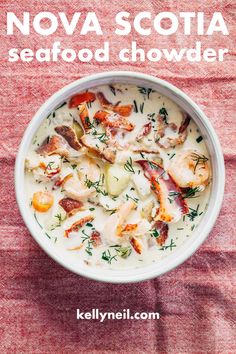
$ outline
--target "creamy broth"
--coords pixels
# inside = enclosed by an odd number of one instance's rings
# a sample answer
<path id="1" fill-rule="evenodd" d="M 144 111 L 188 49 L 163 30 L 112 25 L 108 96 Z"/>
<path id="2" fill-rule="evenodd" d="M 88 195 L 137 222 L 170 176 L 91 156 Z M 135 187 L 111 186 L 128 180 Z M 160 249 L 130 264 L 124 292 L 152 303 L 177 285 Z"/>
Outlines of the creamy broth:
<path id="1" fill-rule="evenodd" d="M 127 85 L 116 85 L 112 86 L 101 86 L 89 90 L 89 94 L 78 95 L 59 106 L 45 119 L 33 138 L 25 165 L 25 188 L 32 212 L 45 234 L 64 257 L 75 257 L 78 264 L 85 263 L 89 266 L 123 269 L 140 267 L 160 260 L 173 252 L 194 233 L 206 209 L 210 191 L 210 158 L 203 138 L 196 124 L 170 99 L 150 89 Z M 99 96 L 98 92 L 102 92 L 104 96 Z"/>

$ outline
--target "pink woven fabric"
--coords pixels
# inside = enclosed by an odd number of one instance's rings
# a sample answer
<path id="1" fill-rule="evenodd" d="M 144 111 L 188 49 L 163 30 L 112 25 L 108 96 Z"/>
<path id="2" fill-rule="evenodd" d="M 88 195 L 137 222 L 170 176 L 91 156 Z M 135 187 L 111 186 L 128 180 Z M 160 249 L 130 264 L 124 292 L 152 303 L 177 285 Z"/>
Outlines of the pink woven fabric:
<path id="1" fill-rule="evenodd" d="M 1 264 L 0 289 L 1 319 L 0 324 L 1 330 L 0 353 L 7 353 L 112 353 L 236 353 L 235 324 L 236 287 L 235 278 L 236 239 L 235 230 L 236 191 L 235 187 L 236 151 L 235 100 L 232 93 L 235 88 L 235 64 L 233 7 L 236 2 L 231 0 L 213 1 L 158 1 L 111 0 L 107 1 L 45 0 L 18 1 L 2 0 L 0 4 L 1 14 L 1 120 L 0 155 L 1 187 L 0 221 L 1 239 L 0 250 Z M 16 153 L 24 131 L 33 114 L 48 97 L 60 88 L 76 79 L 92 73 L 116 69 L 141 71 L 168 80 L 192 97 L 206 113 L 218 134 L 223 148 L 226 166 L 227 180 L 223 206 L 216 224 L 208 239 L 191 258 L 175 270 L 154 280 L 128 285 L 117 285 L 98 283 L 75 275 L 64 269 L 49 258 L 33 240 L 22 220 L 15 202 L 13 172 Z M 154 32 L 147 38 L 134 33 L 127 37 L 114 36 L 114 15 L 121 10 L 131 12 L 132 16 L 141 11 L 150 11 L 154 14 L 163 11 L 203 11 L 208 19 L 214 11 L 222 11 L 230 32 L 229 36 L 216 35 L 200 37 L 204 47 L 227 47 L 230 51 L 223 63 L 190 63 L 185 60 L 179 63 L 170 63 L 163 61 L 156 63 L 119 63 L 116 57 L 118 51 L 135 39 L 138 45 L 146 49 L 153 47 L 167 48 L 193 45 L 197 39 L 195 35 L 184 36 L 180 33 L 169 37 L 161 37 Z M 103 38 L 93 35 L 82 37 L 78 35 L 66 36 L 61 27 L 53 36 L 43 37 L 32 32 L 29 36 L 23 36 L 18 33 L 13 36 L 6 36 L 6 11 L 14 11 L 19 15 L 24 11 L 30 11 L 32 15 L 42 11 L 58 12 L 63 10 L 69 15 L 76 11 L 96 11 L 104 32 Z M 85 47 L 96 48 L 105 40 L 109 40 L 112 46 L 110 63 L 100 64 L 93 62 L 85 64 L 59 62 L 55 63 L 7 63 L 7 52 L 11 47 L 36 49 L 40 47 L 50 47 L 55 40 L 60 40 L 63 47 L 81 48 Z M 103 311 L 118 311 L 126 307 L 133 311 L 160 311 L 160 321 L 117 320 L 100 323 L 96 321 L 76 321 L 76 308 L 86 311 L 97 308 Z"/>

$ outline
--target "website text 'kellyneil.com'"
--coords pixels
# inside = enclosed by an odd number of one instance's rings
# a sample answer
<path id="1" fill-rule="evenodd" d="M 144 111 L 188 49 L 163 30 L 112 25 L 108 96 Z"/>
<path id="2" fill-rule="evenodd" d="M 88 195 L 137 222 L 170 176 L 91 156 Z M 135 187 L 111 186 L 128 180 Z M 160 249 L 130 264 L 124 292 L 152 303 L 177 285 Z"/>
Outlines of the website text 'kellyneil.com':
<path id="1" fill-rule="evenodd" d="M 137 312 L 131 313 L 130 309 L 124 309 L 121 311 L 115 312 L 109 311 L 111 312 L 105 312 L 101 311 L 98 309 L 93 309 L 90 311 L 85 312 L 80 310 L 81 309 L 77 309 L 77 320 L 98 320 L 102 322 L 106 320 L 134 320 L 132 319 L 141 320 L 153 319 L 155 320 L 160 318 L 160 316 L 158 312 Z"/>

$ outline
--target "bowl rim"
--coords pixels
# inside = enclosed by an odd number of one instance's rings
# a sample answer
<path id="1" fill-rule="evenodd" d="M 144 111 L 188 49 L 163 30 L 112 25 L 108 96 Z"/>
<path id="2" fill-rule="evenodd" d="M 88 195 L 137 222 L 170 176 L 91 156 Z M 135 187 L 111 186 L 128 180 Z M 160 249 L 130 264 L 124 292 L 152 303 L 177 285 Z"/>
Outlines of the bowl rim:
<path id="1" fill-rule="evenodd" d="M 43 250 L 53 259 L 65 268 L 77 274 L 94 280 L 113 283 L 129 283 L 151 279 L 161 275 L 175 268 L 191 256 L 200 246 L 204 242 L 214 225 L 220 211 L 224 195 L 225 175 L 224 159 L 219 140 L 212 125 L 206 116 L 200 108 L 191 98 L 178 88 L 166 81 L 155 77 L 151 75 L 130 71 L 110 71 L 93 74 L 74 81 L 59 90 L 46 100 L 34 115 L 27 127 L 25 131 L 19 147 L 16 159 L 14 176 L 15 182 L 15 191 L 17 203 L 22 217 L 31 235 Z M 41 237 L 42 231 L 33 218 L 33 216 L 26 207 L 25 200 L 25 193 L 21 183 L 24 183 L 24 163 L 27 147 L 30 143 L 33 136 L 42 120 L 47 116 L 46 111 L 49 112 L 56 107 L 55 101 L 59 103 L 71 96 L 71 94 L 65 94 L 76 88 L 79 92 L 81 86 L 99 82 L 89 87 L 102 86 L 101 80 L 119 81 L 122 82 L 124 78 L 136 80 L 142 80 L 153 85 L 159 85 L 175 95 L 194 111 L 199 120 L 204 126 L 208 134 L 208 138 L 212 145 L 217 172 L 214 176 L 216 183 L 214 193 L 214 202 L 209 210 L 204 214 L 209 214 L 204 223 L 204 230 L 198 233 L 198 236 L 190 242 L 185 242 L 182 252 L 175 250 L 174 257 L 164 258 L 172 261 L 159 267 L 154 267 L 155 263 L 150 266 L 142 267 L 135 271 L 126 271 L 134 274 L 120 273 L 114 270 L 110 270 L 94 271 L 94 268 L 82 268 L 79 266 L 75 269 L 74 264 L 68 264 L 67 260 L 62 259 L 61 253 L 57 252 L 51 240 L 45 240 L 45 237 Z M 202 219 L 197 229 L 198 230 L 203 221 Z M 40 117 L 44 114 L 44 118 Z"/>

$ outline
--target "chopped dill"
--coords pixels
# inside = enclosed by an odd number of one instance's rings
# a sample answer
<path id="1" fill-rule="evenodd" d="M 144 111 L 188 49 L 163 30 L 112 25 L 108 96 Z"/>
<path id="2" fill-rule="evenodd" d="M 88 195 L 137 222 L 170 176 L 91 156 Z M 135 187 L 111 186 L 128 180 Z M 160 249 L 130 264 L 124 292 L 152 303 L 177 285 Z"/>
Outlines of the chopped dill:
<path id="1" fill-rule="evenodd" d="M 113 209 L 107 209 L 105 210 L 111 214 L 109 215 L 112 215 L 118 210 L 115 208 Z"/>
<path id="2" fill-rule="evenodd" d="M 141 152 L 140 153 L 141 157 L 144 159 L 145 159 L 145 155 Z"/>
<path id="3" fill-rule="evenodd" d="M 200 188 L 199 187 L 195 187 L 194 188 L 190 188 L 181 196 L 185 199 L 188 198 L 196 198 L 200 196 L 195 194 L 199 192 L 200 192 Z"/>
<path id="4" fill-rule="evenodd" d="M 149 99 L 151 93 L 156 91 L 152 90 L 154 89 L 142 87 L 138 87 L 138 91 L 144 96 L 144 100 L 145 98 Z"/>
<path id="5" fill-rule="evenodd" d="M 164 245 L 158 250 L 163 250 L 170 249 L 170 251 L 174 250 L 172 249 L 176 247 L 176 245 L 173 240 L 172 238 L 171 241 L 169 245 Z"/>
<path id="6" fill-rule="evenodd" d="M 128 258 L 130 255 L 132 251 L 131 247 L 129 246 L 126 247 L 118 245 L 114 245 L 116 246 L 112 246 L 110 247 L 115 247 L 115 249 L 117 253 L 118 256 L 124 259 Z"/>
<path id="7" fill-rule="evenodd" d="M 134 112 L 137 113 L 138 113 L 138 108 L 136 100 L 133 101 L 134 105 Z"/>
<path id="8" fill-rule="evenodd" d="M 144 107 L 144 101 L 141 105 L 140 103 L 140 112 L 143 113 Z"/>
<path id="9" fill-rule="evenodd" d="M 43 228 L 41 224 L 40 224 L 36 215 L 36 212 L 34 212 L 34 217 L 37 223 L 40 227 L 42 230 Z"/>
<path id="10" fill-rule="evenodd" d="M 176 154 L 177 153 L 173 153 L 169 158 L 170 161 Z"/>
<path id="11" fill-rule="evenodd" d="M 51 238 L 51 237 L 46 231 L 45 234 L 50 240 Z"/>
<path id="12" fill-rule="evenodd" d="M 109 138 L 106 133 L 99 133 L 95 131 L 95 132 L 92 133 L 92 135 L 96 136 L 97 139 L 101 141 L 100 142 L 104 143 L 109 140 Z"/>
<path id="13" fill-rule="evenodd" d="M 200 166 L 203 165 L 203 169 L 205 164 L 209 159 L 206 156 L 195 153 L 193 153 L 191 154 L 192 158 L 192 159 L 195 163 L 194 170 L 194 174 L 195 174 L 197 166 L 200 165 Z"/>
<path id="14" fill-rule="evenodd" d="M 196 140 L 197 143 L 200 143 L 203 139 L 202 135 L 201 137 L 200 135 Z"/>
<path id="15" fill-rule="evenodd" d="M 154 112 L 155 113 L 150 113 L 147 115 L 148 119 L 154 122 L 155 122 L 154 116 L 155 118 L 156 113 Z"/>
<path id="16" fill-rule="evenodd" d="M 139 199 L 134 197 L 129 196 L 131 195 L 126 194 L 126 200 L 129 201 L 127 200 L 131 199 L 136 203 L 138 203 Z"/>
<path id="17" fill-rule="evenodd" d="M 116 90 L 114 86 L 110 85 L 109 84 L 109 88 L 111 92 L 112 92 L 115 97 L 116 95 Z"/>
<path id="18" fill-rule="evenodd" d="M 199 207 L 200 205 L 198 204 L 196 209 L 192 208 L 189 208 L 190 212 L 187 214 L 185 215 L 188 217 L 190 221 L 194 221 L 197 216 L 199 216 Z"/>
<path id="19" fill-rule="evenodd" d="M 107 264 L 111 264 L 112 260 L 118 261 L 117 260 L 117 255 L 114 255 L 112 256 L 109 249 L 108 250 L 103 252 L 102 255 L 102 257 L 101 258 L 105 261 L 109 263 Z"/>
<path id="20" fill-rule="evenodd" d="M 60 106 L 55 109 L 55 111 L 56 111 L 61 108 L 67 104 L 67 102 L 63 102 Z"/>
<path id="21" fill-rule="evenodd" d="M 167 125 L 167 121 L 168 113 L 165 107 L 163 107 L 159 110 L 159 114 L 162 118 L 163 120 Z"/>
<path id="22" fill-rule="evenodd" d="M 87 245 L 85 249 L 86 253 L 90 256 L 92 256 L 92 252 L 93 246 L 92 248 L 93 241 L 88 241 Z"/>
<path id="23" fill-rule="evenodd" d="M 56 225 L 51 228 L 50 231 L 52 231 L 56 229 L 56 228 L 61 226 L 62 222 L 65 221 L 66 217 L 66 214 L 65 216 L 61 216 L 63 215 L 59 213 L 53 216 L 58 220 Z"/>
<path id="24" fill-rule="evenodd" d="M 151 229 L 150 232 L 151 237 L 157 238 L 161 235 L 160 234 L 157 230 L 158 229 L 153 228 L 155 229 Z"/>
<path id="25" fill-rule="evenodd" d="M 86 234 L 85 230 L 82 230 L 82 234 L 85 235 L 81 237 L 82 239 L 82 243 L 83 243 L 91 237 L 87 234 Z"/>
<path id="26" fill-rule="evenodd" d="M 88 179 L 86 175 L 86 178 L 85 183 L 88 188 L 90 189 L 92 186 L 96 191 L 96 192 L 101 194 L 105 196 L 109 195 L 108 194 L 106 191 L 101 189 L 101 188 L 104 184 L 104 173 L 102 176 L 101 174 L 99 180 L 94 182 Z"/>
<path id="27" fill-rule="evenodd" d="M 181 194 L 180 192 L 170 191 L 168 195 L 168 199 L 170 203 L 174 202 L 177 197 Z"/>
<path id="28" fill-rule="evenodd" d="M 124 165 L 124 169 L 127 171 L 135 174 L 135 172 L 133 166 L 132 158 L 130 157 L 126 162 Z"/>
<path id="29" fill-rule="evenodd" d="M 134 112 L 137 113 L 140 111 L 140 113 L 143 113 L 144 109 L 144 102 L 139 105 L 139 109 L 138 106 L 137 101 L 135 100 L 133 100 L 134 106 Z"/>

